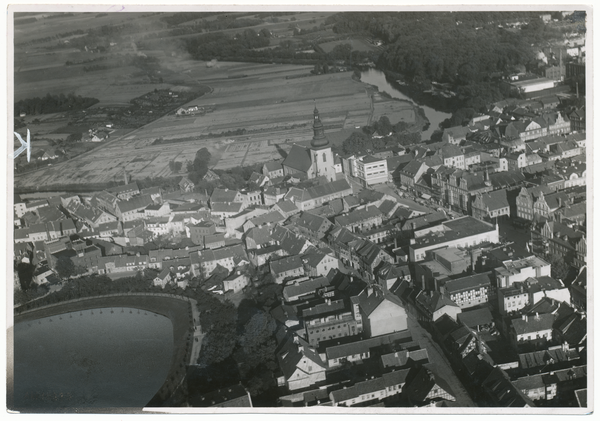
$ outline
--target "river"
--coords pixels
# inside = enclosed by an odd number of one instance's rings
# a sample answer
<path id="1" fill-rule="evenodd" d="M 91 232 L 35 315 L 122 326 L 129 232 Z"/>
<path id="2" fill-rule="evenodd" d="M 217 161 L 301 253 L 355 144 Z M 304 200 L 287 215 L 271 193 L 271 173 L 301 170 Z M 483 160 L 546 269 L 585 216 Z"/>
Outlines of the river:
<path id="1" fill-rule="evenodd" d="M 14 327 L 14 407 L 22 411 L 44 409 L 73 411 L 77 408 L 141 408 L 149 402 L 164 382 L 168 374 L 173 356 L 173 326 L 168 318 L 148 311 L 120 307 L 78 311 L 31 321 L 17 323 Z"/>
<path id="2" fill-rule="evenodd" d="M 413 100 L 392 86 L 386 79 L 385 75 L 382 71 L 371 68 L 361 72 L 361 81 L 368 84 L 373 85 L 378 87 L 379 92 L 385 92 L 394 98 L 415 103 Z M 428 129 L 422 132 L 422 140 L 429 140 L 432 134 L 438 127 L 440 123 L 446 119 L 451 117 L 451 114 L 439 111 L 425 105 L 419 104 L 415 104 L 424 110 L 426 116 L 430 123 Z M 395 123 L 392 119 L 391 123 Z"/>

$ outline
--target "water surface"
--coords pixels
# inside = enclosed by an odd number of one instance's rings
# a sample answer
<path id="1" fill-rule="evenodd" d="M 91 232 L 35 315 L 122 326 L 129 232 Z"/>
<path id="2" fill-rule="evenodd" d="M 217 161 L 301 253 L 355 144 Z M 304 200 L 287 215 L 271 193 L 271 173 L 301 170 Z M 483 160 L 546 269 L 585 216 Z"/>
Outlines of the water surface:
<path id="1" fill-rule="evenodd" d="M 371 68 L 361 72 L 361 81 L 378 87 L 379 92 L 385 92 L 394 98 L 407 101 L 414 103 L 412 99 L 395 88 L 386 80 L 385 74 L 381 71 L 376 69 Z M 437 130 L 440 123 L 446 119 L 451 117 L 451 114 L 442 112 L 421 104 L 417 105 L 424 110 L 426 116 L 430 123 L 428 129 L 422 132 L 422 139 L 426 140 L 430 139 L 432 133 Z"/>
<path id="2" fill-rule="evenodd" d="M 173 353 L 173 329 L 171 321 L 165 317 L 148 311 L 119 307 L 78 311 L 16 324 L 14 328 L 14 404 L 16 408 L 59 408 L 142 407 L 148 403 L 164 382 L 169 370 Z"/>

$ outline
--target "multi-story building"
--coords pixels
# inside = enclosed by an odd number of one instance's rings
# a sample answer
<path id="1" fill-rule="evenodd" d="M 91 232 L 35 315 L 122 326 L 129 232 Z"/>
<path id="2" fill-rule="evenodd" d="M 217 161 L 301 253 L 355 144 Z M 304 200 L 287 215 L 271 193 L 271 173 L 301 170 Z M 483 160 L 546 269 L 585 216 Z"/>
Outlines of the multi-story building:
<path id="1" fill-rule="evenodd" d="M 439 151 L 443 159 L 443 165 L 447 167 L 455 168 L 464 170 L 466 168 L 465 161 L 465 155 L 462 149 L 455 145 L 451 144 L 447 144 L 442 147 Z"/>
<path id="2" fill-rule="evenodd" d="M 236 245 L 213 250 L 209 249 L 199 252 L 197 257 L 195 253 L 191 255 L 192 259 L 192 264 L 194 273 L 201 273 L 206 277 L 210 275 L 218 265 L 219 265 L 231 271 L 242 261 L 247 259 L 243 246 L 238 244 Z"/>
<path id="3" fill-rule="evenodd" d="M 199 245 L 204 245 L 204 236 L 212 235 L 216 233 L 216 227 L 213 221 L 201 221 L 194 225 L 188 225 L 185 230 L 188 232 L 188 236 L 194 244 Z"/>
<path id="4" fill-rule="evenodd" d="M 426 251 L 446 247 L 460 247 L 467 248 L 484 243 L 494 244 L 499 242 L 499 235 L 498 226 L 467 216 L 453 220 L 444 222 L 439 225 L 415 232 L 415 238 L 409 247 L 409 257 L 411 262 L 417 262 L 425 259 Z"/>
<path id="5" fill-rule="evenodd" d="M 529 296 L 528 292 L 525 288 L 524 284 L 520 283 L 517 283 L 505 288 L 499 288 L 497 293 L 498 295 L 498 308 L 501 315 L 517 312 L 529 305 Z"/>
<path id="6" fill-rule="evenodd" d="M 472 212 L 474 217 L 478 219 L 490 221 L 496 218 L 510 215 L 510 207 L 505 189 L 501 189 L 480 194 L 477 194 L 472 205 Z"/>
<path id="7" fill-rule="evenodd" d="M 387 160 L 384 158 L 377 158 L 371 155 L 368 155 L 363 157 L 353 160 L 354 175 L 358 178 L 363 186 L 366 187 L 377 184 L 388 182 L 388 175 Z"/>
<path id="8" fill-rule="evenodd" d="M 432 184 L 438 186 L 441 196 L 442 202 L 455 210 L 468 214 L 472 213 L 471 206 L 474 198 L 477 194 L 489 192 L 493 190 L 492 183 L 487 176 L 487 172 L 483 174 L 478 174 L 456 169 L 452 172 L 438 171 L 432 174 Z"/>
<path id="9" fill-rule="evenodd" d="M 546 341 L 551 341 L 553 336 L 553 326 L 555 315 L 547 313 L 549 314 L 538 314 L 534 316 L 522 315 L 522 317 L 517 319 L 512 320 L 509 334 L 512 346 L 516 349 L 521 345 L 529 343 L 546 343 Z"/>
<path id="10" fill-rule="evenodd" d="M 494 269 L 495 276 L 498 288 L 506 288 L 517 282 L 522 282 L 529 278 L 532 278 L 546 276 L 550 276 L 551 269 L 551 265 L 537 256 L 530 256 L 522 259 L 509 261 L 509 260 L 502 262 L 502 266 L 498 267 Z"/>
<path id="11" fill-rule="evenodd" d="M 493 296 L 492 287 L 492 272 L 487 272 L 447 281 L 443 286 L 441 292 L 445 294 L 462 309 L 473 307 L 489 302 Z"/>
<path id="12" fill-rule="evenodd" d="M 516 199 L 517 218 L 518 217 L 526 220 L 533 221 L 535 214 L 534 211 L 534 204 L 541 194 L 547 194 L 553 191 L 547 186 L 534 186 L 532 187 L 522 187 L 520 192 Z"/>

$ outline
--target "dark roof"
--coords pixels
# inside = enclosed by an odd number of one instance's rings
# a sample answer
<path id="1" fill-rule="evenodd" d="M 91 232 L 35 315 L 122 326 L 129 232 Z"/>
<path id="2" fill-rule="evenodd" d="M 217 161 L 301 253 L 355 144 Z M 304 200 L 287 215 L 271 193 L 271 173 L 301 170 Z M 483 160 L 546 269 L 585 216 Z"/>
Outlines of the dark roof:
<path id="1" fill-rule="evenodd" d="M 493 318 L 491 312 L 488 307 L 484 307 L 484 308 L 467 311 L 460 313 L 457 317 L 459 322 L 464 324 L 470 328 L 474 328 L 480 325 L 490 324 L 493 323 Z"/>
<path id="2" fill-rule="evenodd" d="M 447 294 L 451 294 L 464 291 L 475 288 L 479 288 L 483 286 L 491 286 L 492 282 L 492 272 L 485 272 L 487 273 L 476 274 L 452 280 L 447 281 L 444 286 Z"/>
<path id="3" fill-rule="evenodd" d="M 211 203 L 218 202 L 234 202 L 235 199 L 239 191 L 234 190 L 215 188 L 210 198 Z"/>
<path id="4" fill-rule="evenodd" d="M 330 226 L 331 222 L 325 218 L 308 212 L 303 212 L 301 216 L 294 223 L 299 227 L 301 227 L 315 233 L 319 231 L 319 230 L 324 224 Z"/>
<path id="5" fill-rule="evenodd" d="M 293 269 L 299 268 L 303 268 L 303 263 L 301 258 L 297 254 L 292 256 L 287 256 L 277 260 L 272 260 L 269 265 L 270 265 L 271 272 L 278 274 L 281 273 L 286 272 Z"/>
<path id="6" fill-rule="evenodd" d="M 539 315 L 527 318 L 527 320 L 523 320 L 522 318 L 512 320 L 512 325 L 516 333 L 517 334 L 521 334 L 537 332 L 544 330 L 551 330 L 554 322 L 554 315 L 550 314 L 539 314 Z"/>
<path id="7" fill-rule="evenodd" d="M 287 156 L 283 162 L 282 166 L 287 166 L 294 169 L 302 172 L 306 172 L 311 168 L 312 162 L 309 151 L 305 148 L 294 144 L 291 149 Z"/>
<path id="8" fill-rule="evenodd" d="M 397 342 L 408 342 L 412 340 L 412 337 L 409 330 L 392 333 L 375 337 L 327 347 L 325 354 L 326 354 L 328 360 L 345 357 L 347 356 L 361 354 L 369 351 L 373 348 L 379 347 Z"/>

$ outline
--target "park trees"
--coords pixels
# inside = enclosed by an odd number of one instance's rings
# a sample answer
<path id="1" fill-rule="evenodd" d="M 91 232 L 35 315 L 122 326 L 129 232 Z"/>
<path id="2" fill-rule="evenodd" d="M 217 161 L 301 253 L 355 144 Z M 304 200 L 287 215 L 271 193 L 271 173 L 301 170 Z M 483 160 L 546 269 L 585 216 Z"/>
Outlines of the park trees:
<path id="1" fill-rule="evenodd" d="M 60 277 L 64 279 L 70 277 L 76 273 L 76 268 L 74 263 L 68 256 L 62 256 L 57 259 L 57 261 L 55 265 L 55 269 Z"/>

